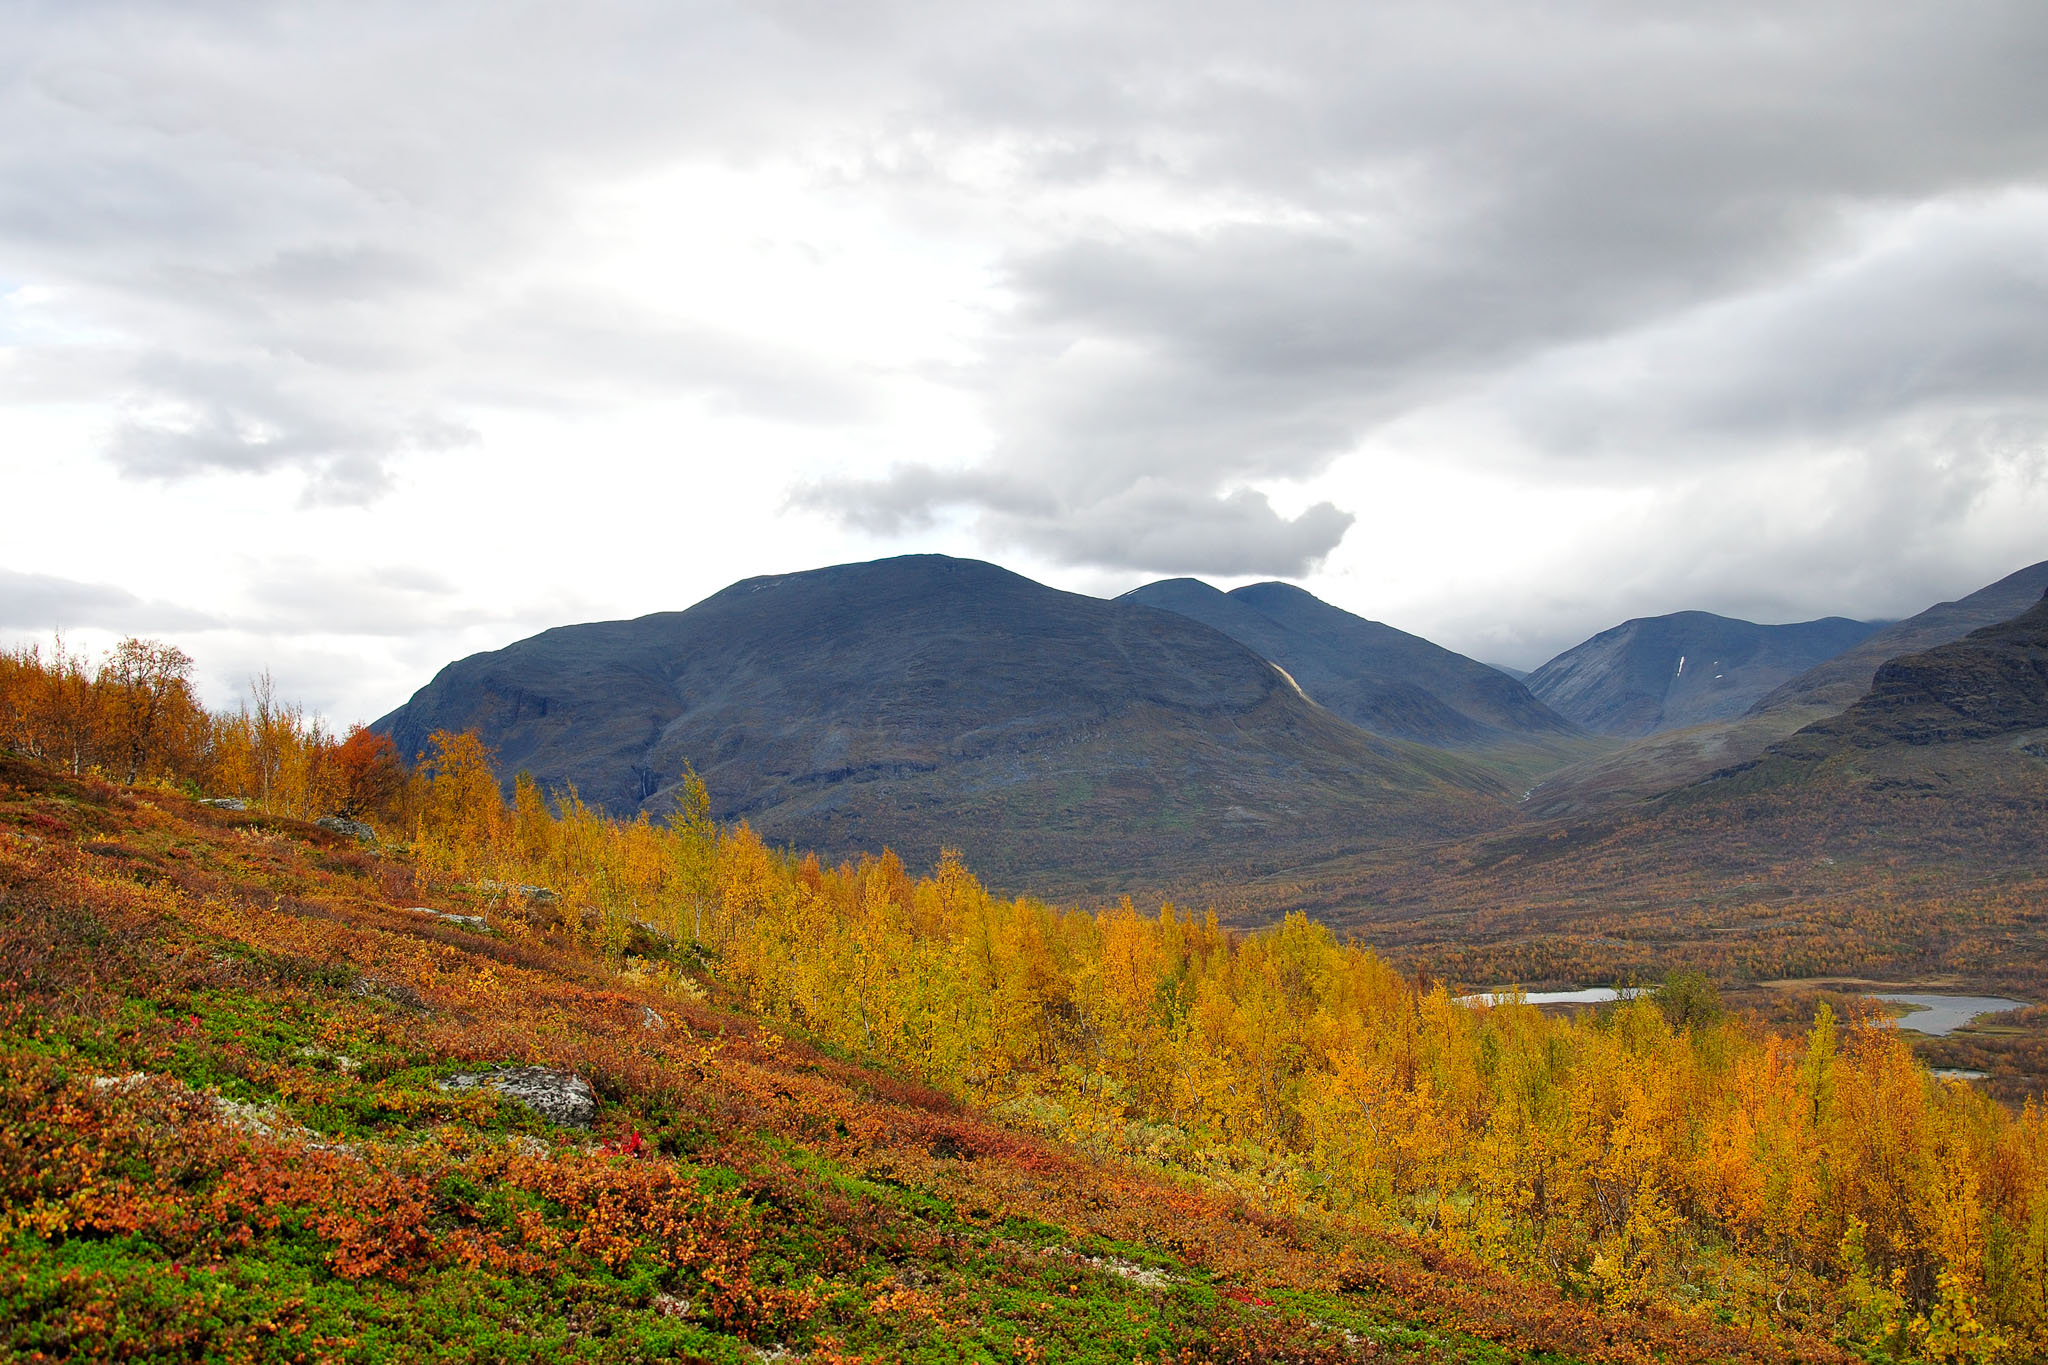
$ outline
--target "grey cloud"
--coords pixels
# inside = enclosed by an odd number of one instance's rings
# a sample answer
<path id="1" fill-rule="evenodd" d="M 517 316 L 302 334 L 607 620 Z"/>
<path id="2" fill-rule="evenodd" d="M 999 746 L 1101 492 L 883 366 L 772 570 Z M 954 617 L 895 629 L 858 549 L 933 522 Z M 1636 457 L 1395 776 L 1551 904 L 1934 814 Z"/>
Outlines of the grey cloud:
<path id="1" fill-rule="evenodd" d="M 129 410 L 110 432 L 105 452 L 117 469 L 131 477 L 173 480 L 213 470 L 250 473 L 297 467 L 308 475 L 304 498 L 308 503 L 357 504 L 373 500 L 389 486 L 388 461 L 404 452 L 445 450 L 473 442 L 477 435 L 462 422 L 433 414 L 378 413 L 373 406 L 352 410 L 304 365 L 282 367 L 290 379 L 280 382 L 279 367 L 241 360 L 198 362 L 160 352 L 138 357 L 129 370 Z"/>
<path id="2" fill-rule="evenodd" d="M 1681 484 L 1632 509 L 1628 518 L 1566 556 L 1538 544 L 1530 582 L 1508 585 L 1497 597 L 1432 600 L 1420 609 L 1434 626 L 1432 638 L 1469 653 L 1529 668 L 1623 619 L 1699 608 L 1760 622 L 1787 622 L 1835 614 L 1870 620 L 1903 618 L 2048 557 L 2048 535 L 2030 518 L 2001 516 L 2000 502 L 2024 484 L 2048 485 L 2047 422 L 2024 431 L 1941 429 L 1919 434 L 1900 432 L 1850 460 L 1826 453 L 1797 458 L 1752 455 L 1748 467 Z"/>
<path id="3" fill-rule="evenodd" d="M 997 541 L 1019 544 L 1062 562 L 1172 574 L 1299 577 L 1310 573 L 1337 545 L 1356 518 L 1328 502 L 1317 503 L 1290 519 L 1277 514 L 1264 494 L 1245 488 L 1217 497 L 1140 485 L 1112 499 L 1073 508 L 1060 518 L 1027 518 L 1001 512 L 988 512 L 983 521 L 988 534 Z"/>
<path id="4" fill-rule="evenodd" d="M 764 346 L 570 298 L 535 301 L 505 283 L 530 277 L 534 257 L 577 211 L 578 185 L 692 159 L 720 161 L 817 125 L 837 97 L 859 98 L 860 72 L 811 47 L 802 27 L 720 9 L 622 5 L 572 21 L 527 14 L 516 24 L 438 6 L 307 7 L 287 25 L 255 23 L 238 10 L 87 4 L 0 15 L 0 237 L 13 277 L 61 284 L 78 339 L 22 347 L 12 370 L 70 375 L 132 363 L 137 373 L 100 376 L 94 398 L 126 413 L 111 425 L 106 455 L 127 475 L 168 480 L 207 470 L 303 472 L 306 502 L 367 502 L 386 490 L 397 462 L 446 446 L 469 425 L 465 400 L 567 408 L 701 393 L 723 408 L 776 418 L 843 421 L 860 409 L 852 385 Z M 175 383 L 152 372 L 171 351 L 184 365 Z M 63 353 L 89 349 L 100 365 Z"/>
<path id="5" fill-rule="evenodd" d="M 1230 4 L 1175 8 L 1171 28 L 1145 6 L 1008 24 L 999 50 L 967 42 L 926 93 L 932 123 L 999 131 L 1048 187 L 1130 183 L 1218 207 L 1220 219 L 1176 229 L 1086 219 L 1009 254 L 1007 280 L 1019 303 L 985 380 L 998 438 L 986 462 L 939 485 L 900 476 L 835 504 L 845 523 L 881 534 L 927 525 L 940 506 L 981 506 L 991 523 L 1013 527 L 994 494 L 1019 469 L 1086 505 L 1170 475 L 1210 500 L 1240 479 L 1311 477 L 1394 421 L 1439 406 L 1477 405 L 1570 470 L 1596 450 L 1658 478 L 1727 465 L 1743 439 L 1868 441 L 1942 400 L 2027 410 L 2041 388 L 2036 360 L 2048 328 L 2038 227 L 1998 242 L 1987 189 L 2048 183 L 2048 127 L 2037 100 L 2048 22 L 2026 6 L 1896 6 L 1876 22 L 1858 5 L 1717 9 L 1597 5 L 1303 6 L 1284 17 Z M 1950 266 L 1907 282 L 1856 260 L 1872 224 L 1943 199 L 1961 208 L 1938 232 Z M 1655 358 L 1638 391 L 1617 394 L 1607 376 L 1640 374 L 1659 329 L 1696 316 L 1699 335 Z M 1090 537 L 1048 535 L 1032 543 L 1097 564 Z M 1731 301 L 1782 294 L 1789 301 L 1746 322 Z M 1533 375 L 1526 403 L 1483 400 Z M 899 168 L 907 184 L 931 174 L 915 157 Z"/>
<path id="6" fill-rule="evenodd" d="M 1018 523 L 1058 520 L 1066 511 L 1056 493 L 1004 473 L 988 470 L 940 470 L 927 465 L 896 466 L 886 477 L 870 480 L 827 479 L 810 481 L 792 490 L 787 501 L 793 507 L 825 513 L 877 536 L 892 537 L 929 528 L 945 508 L 983 507 Z"/>
<path id="7" fill-rule="evenodd" d="M 2044 454 L 2039 438 L 2048 408 L 2048 193 L 1994 202 L 1932 205 L 1887 232 L 1886 239 L 1826 272 L 1675 315 L 1652 326 L 1549 352 L 1460 393 L 1457 404 L 1514 433 L 1559 476 L 1601 479 L 1649 463 L 1699 470 L 1740 467 L 1761 449 L 1782 448 L 1789 458 L 1816 449 L 1874 459 L 1884 450 L 1912 447 L 1962 477 L 1989 432 Z"/>
<path id="8" fill-rule="evenodd" d="M 246 564 L 241 574 L 252 611 L 250 623 L 269 631 L 296 634 L 402 636 L 444 630 L 475 614 L 466 610 L 457 587 L 439 575 L 400 567 L 285 560 Z"/>
<path id="9" fill-rule="evenodd" d="M 242 7 L 20 6 L 0 18 L 0 247 L 21 274 L 64 284 L 97 349 L 68 374 L 125 411 L 108 452 L 130 475 L 170 479 L 201 470 L 300 469 L 312 501 L 372 499 L 398 462 L 461 440 L 476 406 L 586 408 L 691 394 L 720 409 L 826 425 L 869 419 L 875 375 L 833 372 L 777 346 L 588 298 L 534 268 L 590 183 L 682 165 L 791 166 L 873 211 L 878 222 L 998 267 L 1008 299 L 949 376 L 989 428 L 988 457 L 963 471 L 905 470 L 875 485 L 803 487 L 792 499 L 880 537 L 914 534 L 948 511 L 1065 562 L 1224 571 L 1223 563 L 1310 564 L 1344 534 L 1344 510 L 1283 519 L 1243 488 L 1303 479 L 1418 413 L 1458 410 L 1498 423 L 1524 457 L 1574 479 L 1624 468 L 1653 483 L 1738 469 L 1757 444 L 1912 450 L 1966 474 L 1973 431 L 2028 431 L 2044 386 L 2041 228 L 2000 200 L 2048 185 L 2040 71 L 2048 67 L 2048 14 L 2030 0 L 1887 4 L 1391 3 L 1034 5 L 621 3 L 504 18 L 437 5 L 299 6 L 290 23 L 254 23 Z M 1954 206 L 1917 247 L 1856 255 L 1929 203 Z M 31 355 L 9 368 L 55 373 L 64 363 Z"/>
<path id="10" fill-rule="evenodd" d="M 90 626 L 123 634 L 213 628 L 220 623 L 205 614 L 162 602 L 147 601 L 124 589 L 110 585 L 0 568 L 0 627 L 35 632 Z"/>
<path id="11" fill-rule="evenodd" d="M 232 623 L 240 630 L 275 636 L 378 636 L 388 644 L 402 640 L 449 639 L 482 629 L 519 628 L 523 634 L 571 619 L 594 619 L 605 614 L 603 605 L 566 591 L 496 609 L 478 609 L 460 584 L 441 574 L 402 564 L 340 563 L 303 559 L 244 560 L 236 576 L 245 586 L 247 612 Z"/>
<path id="12" fill-rule="evenodd" d="M 1216 497 L 1169 480 L 1145 478 L 1098 498 L 1071 498 L 1052 485 L 977 471 L 949 471 L 902 465 L 880 480 L 821 480 L 793 493 L 793 505 L 828 513 L 878 535 L 891 536 L 926 527 L 943 511 L 962 508 L 977 514 L 976 539 L 1031 551 L 1064 563 L 1156 573 L 1257 574 L 1297 577 L 1308 573 L 1333 550 L 1356 518 L 1324 501 L 1289 519 L 1278 514 L 1265 494 L 1244 487 Z"/>
<path id="13" fill-rule="evenodd" d="M 460 339 L 466 355 L 486 362 L 478 370 L 511 378 L 543 369 L 563 356 L 574 356 L 583 374 L 567 392 L 491 386 L 490 398 L 510 406 L 611 404 L 644 393 L 698 393 L 726 410 L 804 423 L 849 422 L 866 415 L 866 395 L 854 378 L 768 344 L 707 328 L 690 326 L 625 306 L 545 293 L 516 302 L 489 317 Z"/>

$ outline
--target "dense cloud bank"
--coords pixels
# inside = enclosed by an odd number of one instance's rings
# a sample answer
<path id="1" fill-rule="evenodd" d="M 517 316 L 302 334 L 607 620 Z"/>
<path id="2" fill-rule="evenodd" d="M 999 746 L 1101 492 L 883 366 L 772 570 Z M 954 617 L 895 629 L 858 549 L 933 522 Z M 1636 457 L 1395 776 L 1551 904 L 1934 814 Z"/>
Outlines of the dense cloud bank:
<path id="1" fill-rule="evenodd" d="M 354 508 L 386 517 L 438 469 L 531 471 L 531 446 L 604 429 L 554 458 L 617 489 L 626 520 L 650 471 L 686 469 L 703 517 L 796 566 L 907 547 L 976 551 L 1105 590 L 1163 573 L 1307 578 L 1334 601 L 1524 663 L 1630 612 L 1695 607 L 1787 617 L 1910 610 L 2047 553 L 2048 449 L 2048 15 L 2032 3 L 1761 6 L 1436 4 L 819 5 L 615 4 L 584 7 L 17 5 L 0 18 L 0 410 L 70 434 L 98 476 L 180 497 L 225 480 L 262 481 L 281 517 Z M 705 471 L 756 442 L 778 454 L 745 467 L 777 491 L 742 508 Z M 440 551 L 415 534 L 383 561 L 438 575 L 489 544 L 479 532 Z M 678 606 L 737 575 L 703 568 L 658 604 Z M 614 543 L 590 535 L 563 555 L 576 564 Z M 545 524 L 556 504 L 537 486 L 524 515 Z M 12 557 L 13 572 L 94 573 Z M 265 605 L 208 607 L 256 622 Z M 615 576 L 646 581 L 652 552 Z"/>

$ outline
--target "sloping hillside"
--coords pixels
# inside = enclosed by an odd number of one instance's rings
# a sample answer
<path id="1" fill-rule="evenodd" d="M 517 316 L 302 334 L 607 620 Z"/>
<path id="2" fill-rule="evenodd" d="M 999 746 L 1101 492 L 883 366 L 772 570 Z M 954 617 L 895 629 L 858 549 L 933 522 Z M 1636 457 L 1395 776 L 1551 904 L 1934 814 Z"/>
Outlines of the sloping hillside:
<path id="1" fill-rule="evenodd" d="M 2023 755 L 2048 759 L 2040 750 L 2048 747 L 2048 595 L 2014 619 L 1975 630 L 1962 639 L 1891 659 L 1878 668 L 1869 691 L 1845 711 L 1806 727 L 1770 749 L 1757 765 L 1731 773 L 1731 778 L 1780 767 L 1786 762 L 1802 765 L 1838 763 L 1867 768 L 1881 752 L 1905 766 L 1947 771 L 1940 759 L 1960 747 L 2010 738 Z"/>
<path id="2" fill-rule="evenodd" d="M 451 665 L 379 726 L 410 756 L 434 729 L 474 729 L 497 754 L 503 779 L 528 770 L 548 789 L 568 784 L 611 811 L 665 813 L 687 767 L 707 780 L 721 819 L 746 818 L 770 837 L 838 856 L 890 847 L 916 863 L 958 846 L 999 884 L 1059 891 L 1170 886 L 1200 870 L 1236 875 L 1379 840 L 1448 837 L 1504 819 L 1503 782 L 1460 758 L 1367 735 L 1309 701 L 1274 667 L 1226 636 L 1171 612 L 1055 591 L 986 563 L 918 555 L 741 582 L 683 612 L 558 629 Z"/>
<path id="3" fill-rule="evenodd" d="M 1301 873 L 1284 884 L 1298 905 L 1304 888 L 1316 888 L 1315 911 L 1369 933 L 1388 950 L 1468 980 L 1610 980 L 1684 964 L 1752 981 L 1825 975 L 1884 980 L 1933 979 L 1976 990 L 1996 986 L 2030 1000 L 2048 999 L 2048 930 L 2038 910 L 2048 892 L 2042 832 L 2048 825 L 2048 600 L 2010 620 L 1884 664 L 1859 702 L 1707 777 L 1630 806 L 1551 820 L 1441 848 L 1426 863 L 1367 855 L 1353 863 Z"/>
<path id="4" fill-rule="evenodd" d="M 1380 1233 L 1221 1190 L 1227 1185 L 1109 1164 L 730 1008 L 704 957 L 655 940 L 625 962 L 581 946 L 568 907 L 457 880 L 300 822 L 205 809 L 177 794 L 68 779 L 0 755 L 0 1352 L 12 1359 L 230 1360 L 307 1362 L 773 1360 L 1172 1362 L 1847 1360 L 1824 1342 L 1795 1333 L 1776 1340 L 1665 1308 L 1594 1308 L 1395 1233 Z"/>
<path id="5" fill-rule="evenodd" d="M 1373 733 L 1438 747 L 1470 748 L 1514 740 L 1548 740 L 1575 735 L 1578 729 L 1500 671 L 1405 632 L 1331 606 L 1303 590 L 1279 582 L 1253 584 L 1224 593 L 1196 579 L 1174 579 L 1146 585 L 1119 599 L 1169 609 L 1207 624 L 1281 665 L 1313 699 L 1345 719 Z"/>

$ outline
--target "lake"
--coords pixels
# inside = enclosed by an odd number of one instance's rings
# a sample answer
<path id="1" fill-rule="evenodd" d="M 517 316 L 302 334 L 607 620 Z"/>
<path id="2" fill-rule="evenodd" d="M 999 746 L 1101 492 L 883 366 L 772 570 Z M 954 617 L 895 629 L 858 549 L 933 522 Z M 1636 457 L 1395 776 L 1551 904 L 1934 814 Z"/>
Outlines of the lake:
<path id="1" fill-rule="evenodd" d="M 2027 1002 L 2004 998 L 1900 993 L 1875 993 L 1866 998 L 1920 1007 L 1897 1021 L 1899 1027 L 1931 1036 L 1946 1035 L 1966 1025 L 1980 1015 L 2025 1007 Z"/>
<path id="2" fill-rule="evenodd" d="M 1565 991 L 1539 991 L 1523 993 L 1521 998 L 1527 1003 L 1534 1005 L 1557 1004 L 1588 1004 L 1608 1002 L 1653 992 L 1655 988 L 1623 988 L 1602 987 Z M 1465 995 L 1457 998 L 1457 1003 L 1494 1005 L 1511 998 L 1515 992 L 1506 989 Z"/>
<path id="3" fill-rule="evenodd" d="M 1980 1015 L 2026 1007 L 2027 1002 L 1998 997 L 1986 997 L 1904 993 L 1871 994 L 1868 998 L 1919 1007 L 1897 1021 L 1899 1027 L 1931 1036 L 1942 1036 L 1961 1028 Z M 1533 1005 L 1598 1004 L 1654 992 L 1654 988 L 1626 988 L 1598 987 L 1559 991 L 1536 991 L 1523 993 L 1522 1000 Z M 1457 1003 L 1468 1005 L 1494 1005 L 1509 999 L 1515 993 L 1505 989 L 1458 996 Z"/>

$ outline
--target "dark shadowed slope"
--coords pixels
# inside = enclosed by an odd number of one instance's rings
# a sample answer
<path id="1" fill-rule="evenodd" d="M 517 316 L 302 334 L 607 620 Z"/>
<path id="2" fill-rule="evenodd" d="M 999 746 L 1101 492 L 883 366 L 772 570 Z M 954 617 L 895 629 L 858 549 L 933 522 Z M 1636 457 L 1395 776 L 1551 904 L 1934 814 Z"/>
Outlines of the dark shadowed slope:
<path id="1" fill-rule="evenodd" d="M 499 754 L 502 776 L 528 769 L 547 787 L 568 783 L 611 810 L 665 812 L 687 764 L 707 779 L 718 816 L 749 819 L 769 837 L 843 856 L 890 846 L 916 863 L 958 846 L 1003 884 L 1054 890 L 1169 886 L 1193 872 L 1272 869 L 1328 849 L 1471 830 L 1501 818 L 1498 780 L 1457 758 L 1368 736 L 1306 700 L 1273 666 L 1213 630 L 1173 613 L 1055 591 L 989 564 L 937 556 L 914 556 L 740 582 L 684 612 L 562 628 L 451 665 L 379 726 L 411 754 L 434 728 L 474 728 Z"/>
<path id="2" fill-rule="evenodd" d="M 1195 579 L 1177 579 L 1146 585 L 1119 599 L 1168 609 L 1212 626 L 1282 666 L 1314 700 L 1356 725 L 1382 735 L 1440 747 L 1467 748 L 1495 744 L 1503 740 L 1573 736 L 1578 729 L 1500 671 L 1405 632 L 1332 606 L 1299 588 L 1276 582 L 1254 584 L 1225 593 Z"/>
<path id="3" fill-rule="evenodd" d="M 1528 676 L 1528 689 L 1559 712 L 1588 729 L 1611 735 L 1635 736 L 1738 717 L 1766 693 L 1872 635 L 1880 626 L 1836 617 L 1794 624 L 1767 626 L 1702 612 L 1682 612 L 1630 621 L 1599 634 L 1552 659 Z"/>

